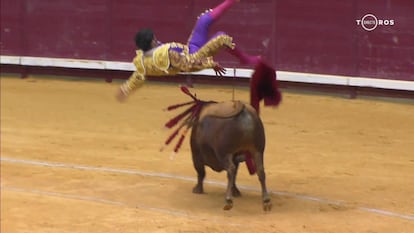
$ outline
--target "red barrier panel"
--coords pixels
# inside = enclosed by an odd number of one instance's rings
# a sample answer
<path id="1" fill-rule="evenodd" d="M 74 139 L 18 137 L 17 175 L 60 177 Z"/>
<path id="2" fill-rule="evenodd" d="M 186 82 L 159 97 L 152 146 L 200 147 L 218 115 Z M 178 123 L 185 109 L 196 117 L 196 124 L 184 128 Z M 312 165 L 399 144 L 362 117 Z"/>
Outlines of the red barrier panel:
<path id="1" fill-rule="evenodd" d="M 243 0 L 236 5 L 213 26 L 213 31 L 225 31 L 234 37 L 236 43 L 249 53 L 262 55 L 279 70 L 312 73 L 370 77 L 388 79 L 414 80 L 414 0 L 391 0 L 387 1 L 369 0 L 338 1 L 324 0 L 309 1 L 305 0 L 263 0 L 247 1 Z M 88 59 L 114 61 L 131 61 L 135 53 L 133 37 L 138 29 L 144 27 L 152 27 L 160 40 L 186 42 L 198 14 L 222 1 L 192 0 L 67 0 L 42 1 L 38 0 L 1 0 L 1 36 L 0 51 L 2 55 Z M 226 66 L 241 67 L 236 59 L 225 53 L 220 53 L 217 59 Z"/>

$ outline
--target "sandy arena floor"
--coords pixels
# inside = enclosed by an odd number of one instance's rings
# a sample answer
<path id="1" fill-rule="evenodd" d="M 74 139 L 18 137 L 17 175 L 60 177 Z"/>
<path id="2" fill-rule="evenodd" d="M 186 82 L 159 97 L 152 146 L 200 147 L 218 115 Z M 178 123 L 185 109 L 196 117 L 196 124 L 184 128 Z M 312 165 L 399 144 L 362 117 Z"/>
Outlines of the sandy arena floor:
<path id="1" fill-rule="evenodd" d="M 180 92 L 176 84 L 148 83 L 123 104 L 116 102 L 114 95 L 120 82 L 106 83 L 101 80 L 60 79 L 43 77 L 24 79 L 4 75 L 1 79 L 1 232 L 8 233 L 153 233 L 227 232 L 248 233 L 257 232 L 294 233 L 313 232 L 414 233 L 414 100 L 404 102 L 374 99 L 350 99 L 334 96 L 285 92 L 283 104 L 277 108 L 262 108 L 262 117 L 266 130 L 267 142 L 265 161 L 268 188 L 272 191 L 273 210 L 269 213 L 262 212 L 258 178 L 249 175 L 244 163 L 239 170 L 238 181 L 243 196 L 235 199 L 232 211 L 223 211 L 226 174 L 207 169 L 206 195 L 195 195 L 191 191 L 197 177 L 191 161 L 188 138 L 174 160 L 169 159 L 173 146 L 168 147 L 163 153 L 158 150 L 171 131 L 163 129 L 163 124 L 180 111 L 168 112 L 161 111 L 168 105 L 189 101 L 188 97 Z M 232 87 L 197 85 L 194 91 L 200 99 L 221 101 L 232 99 Z M 248 91 L 244 88 L 236 88 L 235 99 L 248 100 Z"/>

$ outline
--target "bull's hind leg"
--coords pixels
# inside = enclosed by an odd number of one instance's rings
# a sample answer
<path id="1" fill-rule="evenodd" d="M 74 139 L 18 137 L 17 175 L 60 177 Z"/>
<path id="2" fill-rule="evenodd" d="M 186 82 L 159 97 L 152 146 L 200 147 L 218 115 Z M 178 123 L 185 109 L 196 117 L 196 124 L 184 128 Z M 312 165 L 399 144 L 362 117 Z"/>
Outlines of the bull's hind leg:
<path id="1" fill-rule="evenodd" d="M 236 183 L 236 179 L 238 171 L 239 163 L 240 162 L 236 162 L 235 165 L 234 179 L 232 180 L 234 180 L 232 188 L 232 193 L 233 197 L 240 197 L 241 195 L 241 193 L 239 189 L 237 188 Z"/>
<path id="2" fill-rule="evenodd" d="M 203 186 L 203 182 L 206 174 L 205 169 L 205 167 L 203 161 L 201 160 L 201 156 L 197 156 L 193 151 L 193 163 L 194 167 L 197 172 L 197 183 L 195 187 L 193 188 L 192 192 L 195 193 L 200 194 L 204 193 Z"/>
<path id="3" fill-rule="evenodd" d="M 233 190 L 235 182 L 236 171 L 236 167 L 234 163 L 233 164 L 233 159 L 231 155 L 227 155 L 226 157 L 230 159 L 226 162 L 228 162 L 227 170 L 228 184 L 225 199 L 225 206 L 222 208 L 225 210 L 230 210 L 233 206 Z"/>
<path id="4" fill-rule="evenodd" d="M 266 179 L 263 162 L 263 153 L 257 152 L 254 157 L 257 172 L 258 176 L 261 186 L 262 191 L 263 209 L 265 211 L 270 211 L 272 207 L 271 199 L 269 194 L 267 190 L 266 183 Z"/>
<path id="5" fill-rule="evenodd" d="M 197 176 L 197 182 L 196 187 L 195 185 L 192 191 L 193 193 L 202 194 L 204 193 L 203 185 L 203 181 L 205 177 L 205 171 L 204 166 L 202 169 L 198 170 L 197 171 L 198 175 Z"/>

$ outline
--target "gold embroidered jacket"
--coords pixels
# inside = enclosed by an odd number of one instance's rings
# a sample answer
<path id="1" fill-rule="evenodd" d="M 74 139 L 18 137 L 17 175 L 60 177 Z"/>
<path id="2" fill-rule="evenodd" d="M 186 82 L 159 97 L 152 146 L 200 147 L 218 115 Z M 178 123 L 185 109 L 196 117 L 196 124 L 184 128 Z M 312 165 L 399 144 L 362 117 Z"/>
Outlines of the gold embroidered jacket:
<path id="1" fill-rule="evenodd" d="M 187 45 L 175 42 L 163 44 L 155 49 L 150 53 L 144 54 L 143 50 L 137 50 L 135 58 L 133 60 L 136 70 L 125 83 L 121 85 L 121 90 L 127 95 L 137 88 L 142 86 L 147 76 L 162 76 L 175 75 L 181 72 L 193 72 L 208 68 L 212 68 L 218 64 L 213 59 L 213 55 L 218 52 L 219 49 L 223 47 L 234 48 L 234 45 L 230 36 L 224 34 L 216 37 L 210 41 L 195 53 L 189 54 Z"/>

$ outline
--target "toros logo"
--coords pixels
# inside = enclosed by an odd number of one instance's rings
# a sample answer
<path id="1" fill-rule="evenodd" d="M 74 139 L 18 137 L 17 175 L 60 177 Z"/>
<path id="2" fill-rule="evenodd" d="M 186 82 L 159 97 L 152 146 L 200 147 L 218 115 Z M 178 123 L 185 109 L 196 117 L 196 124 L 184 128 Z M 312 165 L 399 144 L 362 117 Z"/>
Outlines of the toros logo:
<path id="1" fill-rule="evenodd" d="M 372 31 L 378 27 L 379 26 L 391 26 L 395 25 L 395 23 L 394 19 L 379 19 L 373 14 L 365 14 L 360 20 L 356 20 L 356 24 L 359 26 L 362 26 L 363 29 L 367 31 Z"/>

